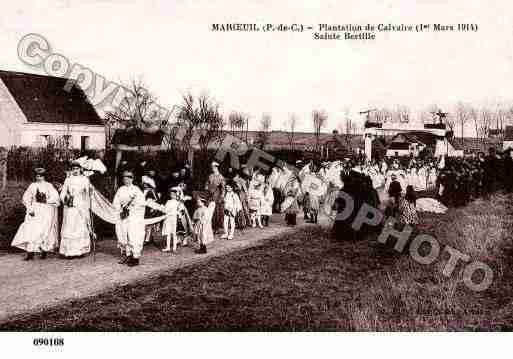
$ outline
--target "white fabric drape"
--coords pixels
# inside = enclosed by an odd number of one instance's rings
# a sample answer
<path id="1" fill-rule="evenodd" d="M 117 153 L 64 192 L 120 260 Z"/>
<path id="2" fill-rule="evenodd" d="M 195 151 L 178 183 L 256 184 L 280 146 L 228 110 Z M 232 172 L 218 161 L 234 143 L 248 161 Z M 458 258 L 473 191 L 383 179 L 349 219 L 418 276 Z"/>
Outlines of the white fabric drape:
<path id="1" fill-rule="evenodd" d="M 98 216 L 103 220 L 114 225 L 122 220 L 120 218 L 119 212 L 100 192 L 93 187 L 91 199 L 91 206 L 92 212 Z M 144 224 L 149 225 L 157 223 L 162 221 L 172 214 L 164 215 L 152 218 L 144 219 Z M 145 204 L 149 207 L 154 209 L 161 210 L 162 206 L 159 204 L 151 200 L 146 200 Z"/>

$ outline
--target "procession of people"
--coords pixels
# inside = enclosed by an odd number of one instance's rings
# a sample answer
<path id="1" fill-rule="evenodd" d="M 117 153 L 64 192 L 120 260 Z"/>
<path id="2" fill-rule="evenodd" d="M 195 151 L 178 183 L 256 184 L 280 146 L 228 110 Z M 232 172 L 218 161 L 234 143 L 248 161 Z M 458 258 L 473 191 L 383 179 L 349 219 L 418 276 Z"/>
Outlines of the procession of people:
<path id="1" fill-rule="evenodd" d="M 115 233 L 121 257 L 119 263 L 132 267 L 139 265 L 145 245 L 152 243 L 157 245 L 156 238 L 164 241 L 163 252 L 177 253 L 178 245 L 187 246 L 191 243 L 196 246 L 196 253 L 207 254 L 207 246 L 219 235 L 221 239 L 232 240 L 235 236 L 235 229 L 242 230 L 249 227 L 262 228 L 269 225 L 274 202 L 273 191 L 264 174 L 257 172 L 251 174 L 247 167 L 237 171 L 229 168 L 225 177 L 219 170 L 219 162 L 211 162 L 211 172 L 202 191 L 194 191 L 188 165 L 173 171 L 167 180 L 157 176 L 156 170 L 145 161 L 133 170 L 127 162 L 122 163 L 122 168 L 118 173 L 121 183 L 111 204 L 95 189 L 82 167 L 83 161 L 76 160 L 71 163 L 60 192 L 50 183 L 45 181 L 45 168 L 35 168 L 35 182 L 29 186 L 22 198 L 27 214 L 11 245 L 26 251 L 25 260 L 32 260 L 39 252 L 44 260 L 48 253 L 56 253 L 63 259 L 81 258 L 91 253 L 96 237 L 93 222 L 93 213 L 115 226 Z M 59 230 L 59 209 L 62 205 L 62 220 Z"/>
<path id="2" fill-rule="evenodd" d="M 27 189 L 22 198 L 26 211 L 25 218 L 11 244 L 27 252 L 24 260 L 33 260 L 38 252 L 43 259 L 53 252 L 66 259 L 80 258 L 90 253 L 96 238 L 92 216 L 93 212 L 114 226 L 122 265 L 138 266 L 145 245 L 156 242 L 159 237 L 164 243 L 162 251 L 176 253 L 179 246 L 196 245 L 196 253 L 207 253 L 207 248 L 216 238 L 234 240 L 237 230 L 268 227 L 271 216 L 277 209 L 284 214 L 285 223 L 290 226 L 297 225 L 297 215 L 302 208 L 305 222 L 318 223 L 318 215 L 328 202 L 334 212 L 345 210 L 340 198 L 331 198 L 328 192 L 302 190 L 301 181 L 305 181 L 304 173 L 319 175 L 329 183 L 329 172 L 324 171 L 329 165 L 310 163 L 305 166 L 299 160 L 300 174 L 296 176 L 282 168 L 283 176 L 274 177 L 273 169 L 266 173 L 243 166 L 239 169 L 227 168 L 224 175 L 215 161 L 210 164 L 210 173 L 202 190 L 196 192 L 192 184 L 192 176 L 188 165 L 175 169 L 167 179 L 158 177 L 155 169 L 144 160 L 134 171 L 125 161 L 119 173 L 122 185 L 117 189 L 112 204 L 98 193 L 84 172 L 84 161 L 76 160 L 72 163 L 59 193 L 53 185 L 45 180 L 46 170 L 40 167 L 34 169 L 35 181 Z M 441 159 L 391 158 L 370 162 L 361 158 L 340 160 L 334 172 L 340 182 L 332 179 L 331 188 L 339 189 L 352 197 L 355 204 L 354 212 L 342 221 L 334 219 L 333 232 L 337 238 L 360 238 L 365 231 L 357 232 L 351 228 L 350 223 L 363 203 L 385 210 L 385 215 L 398 218 L 402 224 L 417 225 L 417 194 L 434 187 L 436 198 L 445 206 L 463 205 L 472 199 L 489 195 L 500 188 L 512 192 L 513 161 L 509 150 L 499 155 L 493 148 L 486 157 L 482 152 L 473 158 L 445 158 Z M 384 203 L 377 192 L 378 187 L 388 198 Z M 59 208 L 62 204 L 62 219 L 59 230 Z"/>

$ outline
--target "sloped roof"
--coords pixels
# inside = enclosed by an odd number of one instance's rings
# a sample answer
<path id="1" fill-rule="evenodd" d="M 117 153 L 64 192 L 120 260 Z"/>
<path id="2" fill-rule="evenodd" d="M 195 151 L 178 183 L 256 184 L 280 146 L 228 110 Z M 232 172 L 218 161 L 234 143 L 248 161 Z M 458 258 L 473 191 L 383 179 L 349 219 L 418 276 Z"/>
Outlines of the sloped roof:
<path id="1" fill-rule="evenodd" d="M 67 79 L 63 78 L 16 72 L 4 71 L 0 71 L 0 78 L 8 89 L 29 122 L 34 123 L 97 125 L 103 125 L 103 122 L 81 88 L 74 86 L 69 92 L 64 89 Z"/>

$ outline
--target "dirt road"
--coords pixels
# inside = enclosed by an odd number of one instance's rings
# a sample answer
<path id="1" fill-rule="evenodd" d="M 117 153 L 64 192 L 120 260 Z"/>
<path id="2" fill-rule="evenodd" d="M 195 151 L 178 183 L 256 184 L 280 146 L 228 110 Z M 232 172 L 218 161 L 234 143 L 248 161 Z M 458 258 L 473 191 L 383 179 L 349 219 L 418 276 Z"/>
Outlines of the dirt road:
<path id="1" fill-rule="evenodd" d="M 283 215 L 274 215 L 269 227 L 264 229 L 252 228 L 236 234 L 235 240 L 216 240 L 210 247 L 207 255 L 196 255 L 190 247 L 179 248 L 177 254 L 163 253 L 152 244 L 145 248 L 140 266 L 132 268 L 118 264 L 119 254 L 114 240 L 104 240 L 98 243 L 94 262 L 92 257 L 70 260 L 65 260 L 52 256 L 45 260 L 37 258 L 33 261 L 25 262 L 22 254 L 0 253 L 0 323 L 15 315 L 33 312 L 71 300 L 94 295 L 117 286 L 126 284 L 167 271 L 195 264 L 210 258 L 257 245 L 266 239 L 300 229 L 304 224 L 288 228 L 283 222 Z M 303 223 L 302 218 L 298 223 Z"/>

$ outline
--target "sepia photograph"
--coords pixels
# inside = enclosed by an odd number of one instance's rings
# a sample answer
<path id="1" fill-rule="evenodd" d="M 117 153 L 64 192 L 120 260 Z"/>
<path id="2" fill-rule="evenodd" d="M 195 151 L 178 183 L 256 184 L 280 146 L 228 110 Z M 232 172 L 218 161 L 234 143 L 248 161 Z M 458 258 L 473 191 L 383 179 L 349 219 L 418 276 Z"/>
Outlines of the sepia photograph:
<path id="1" fill-rule="evenodd" d="M 63 350 L 72 343 L 68 334 L 120 333 L 119 346 L 142 343 L 149 331 L 162 342 L 177 334 L 201 334 L 206 341 L 221 333 L 290 335 L 290 347 L 307 333 L 318 332 L 345 340 L 359 333 L 415 333 L 510 332 L 513 328 L 513 154 L 513 4 L 506 1 L 409 1 L 373 0 L 355 1 L 54 0 L 21 0 L 2 4 L 0 30 L 0 342 L 9 342 L 15 333 L 27 338 L 22 345 L 36 350 Z"/>

